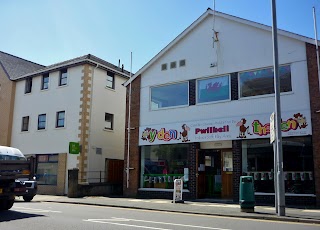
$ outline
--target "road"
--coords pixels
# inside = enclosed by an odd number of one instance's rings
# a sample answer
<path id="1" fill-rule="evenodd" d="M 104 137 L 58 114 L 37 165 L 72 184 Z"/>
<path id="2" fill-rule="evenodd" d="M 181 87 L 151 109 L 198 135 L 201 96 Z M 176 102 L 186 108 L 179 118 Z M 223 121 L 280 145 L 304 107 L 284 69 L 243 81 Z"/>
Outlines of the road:
<path id="1" fill-rule="evenodd" d="M 0 212 L 0 230 L 44 230 L 98 230 L 102 229 L 123 230 L 135 229 L 178 230 L 206 229 L 211 230 L 246 230 L 251 229 L 268 230 L 272 229 L 283 230 L 305 230 L 320 229 L 320 225 L 286 222 L 280 222 L 263 220 L 245 219 L 226 217 L 188 214 L 141 210 L 95 206 L 70 204 L 39 202 L 17 202 L 10 211 Z"/>

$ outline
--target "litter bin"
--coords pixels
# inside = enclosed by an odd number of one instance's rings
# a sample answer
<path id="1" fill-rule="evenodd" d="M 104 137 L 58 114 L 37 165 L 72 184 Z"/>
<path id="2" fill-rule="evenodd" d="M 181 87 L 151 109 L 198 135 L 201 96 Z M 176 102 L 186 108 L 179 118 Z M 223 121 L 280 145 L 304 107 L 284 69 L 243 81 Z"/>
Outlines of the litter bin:
<path id="1" fill-rule="evenodd" d="M 253 212 L 254 210 L 255 203 L 254 190 L 254 181 L 252 176 L 241 176 L 240 178 L 239 197 L 239 201 L 240 207 L 242 212 Z"/>

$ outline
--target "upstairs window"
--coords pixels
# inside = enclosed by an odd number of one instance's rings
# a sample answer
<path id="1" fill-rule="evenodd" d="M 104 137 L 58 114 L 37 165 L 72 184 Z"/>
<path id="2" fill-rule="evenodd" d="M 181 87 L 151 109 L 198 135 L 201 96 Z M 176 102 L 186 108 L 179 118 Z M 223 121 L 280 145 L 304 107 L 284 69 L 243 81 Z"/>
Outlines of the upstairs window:
<path id="1" fill-rule="evenodd" d="M 38 130 L 44 130 L 46 127 L 46 114 L 40 114 L 38 117 Z"/>
<path id="2" fill-rule="evenodd" d="M 108 88 L 114 89 L 115 88 L 114 81 L 114 75 L 113 73 L 108 71 L 107 73 L 106 86 Z"/>
<path id="3" fill-rule="evenodd" d="M 22 132 L 30 130 L 29 129 L 29 116 L 26 116 L 22 118 L 22 125 L 21 130 Z"/>
<path id="4" fill-rule="evenodd" d="M 274 68 L 266 68 L 263 69 L 251 71 L 239 73 L 239 77 L 240 97 L 247 97 L 261 95 L 270 94 L 274 94 Z M 280 87 L 280 92 L 288 92 L 292 91 L 291 78 L 291 72 L 290 65 L 288 65 L 279 67 Z"/>
<path id="5" fill-rule="evenodd" d="M 60 128 L 65 126 L 65 111 L 59 111 L 58 113 L 57 111 L 56 120 L 56 128 Z"/>
<path id="6" fill-rule="evenodd" d="M 27 78 L 25 82 L 25 94 L 30 93 L 31 93 L 32 89 L 32 77 L 28 78 Z"/>
<path id="7" fill-rule="evenodd" d="M 67 69 L 63 69 L 65 70 L 61 70 L 60 73 L 59 82 L 59 86 L 62 86 L 67 85 L 67 77 L 68 79 Z"/>
<path id="8" fill-rule="evenodd" d="M 198 80 L 197 85 L 197 103 L 202 103 L 219 101 L 228 100 L 230 99 L 230 78 L 227 74 L 227 76 L 223 76 L 211 78 L 206 79 Z"/>
<path id="9" fill-rule="evenodd" d="M 114 116 L 113 114 L 105 113 L 105 129 L 113 130 Z"/>
<path id="10" fill-rule="evenodd" d="M 49 73 L 45 74 L 42 76 L 41 90 L 45 90 L 49 88 Z"/>
<path id="11" fill-rule="evenodd" d="M 179 106 L 189 105 L 189 96 L 188 92 L 189 88 L 189 82 L 182 82 L 184 83 L 179 83 L 168 85 L 155 87 L 151 87 L 151 110 L 156 110 L 160 108 L 172 107 Z"/>

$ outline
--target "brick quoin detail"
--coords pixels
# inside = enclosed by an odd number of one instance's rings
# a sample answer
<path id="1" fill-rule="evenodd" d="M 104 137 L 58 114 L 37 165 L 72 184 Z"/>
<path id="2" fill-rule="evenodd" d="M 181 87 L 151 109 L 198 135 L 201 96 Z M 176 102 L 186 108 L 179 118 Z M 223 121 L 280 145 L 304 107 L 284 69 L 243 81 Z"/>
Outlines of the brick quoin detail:
<path id="1" fill-rule="evenodd" d="M 316 202 L 317 206 L 320 206 L 320 143 L 319 139 L 320 133 L 320 113 L 315 112 L 320 110 L 320 98 L 317 63 L 316 50 L 315 45 L 310 44 L 306 42 L 306 54 L 307 58 L 308 78 L 309 83 L 310 105 L 311 112 L 312 134 L 313 150 L 314 172 L 314 176 L 316 195 Z"/>

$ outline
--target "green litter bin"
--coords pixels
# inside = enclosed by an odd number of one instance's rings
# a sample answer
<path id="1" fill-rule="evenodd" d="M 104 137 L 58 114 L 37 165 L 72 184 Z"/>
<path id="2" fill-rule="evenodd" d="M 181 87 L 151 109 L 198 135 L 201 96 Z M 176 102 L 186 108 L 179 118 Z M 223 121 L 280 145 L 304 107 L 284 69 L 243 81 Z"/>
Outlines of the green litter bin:
<path id="1" fill-rule="evenodd" d="M 239 202 L 241 210 L 241 211 L 248 212 L 253 212 L 254 210 L 255 203 L 254 190 L 254 181 L 252 176 L 241 176 L 240 178 L 239 197 Z"/>

